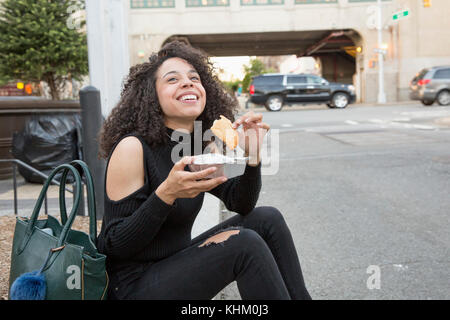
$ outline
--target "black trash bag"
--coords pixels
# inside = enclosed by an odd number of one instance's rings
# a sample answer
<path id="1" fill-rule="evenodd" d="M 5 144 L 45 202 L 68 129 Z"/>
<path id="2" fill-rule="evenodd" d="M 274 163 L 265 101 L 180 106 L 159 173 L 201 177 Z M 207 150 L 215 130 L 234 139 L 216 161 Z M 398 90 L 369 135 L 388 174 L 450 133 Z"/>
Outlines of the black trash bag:
<path id="1" fill-rule="evenodd" d="M 45 174 L 49 175 L 54 168 L 61 164 L 68 163 L 76 159 L 82 160 L 80 143 L 81 141 L 81 116 L 78 114 L 54 114 L 50 115 L 35 115 L 27 122 L 23 131 L 13 134 L 12 151 L 13 156 Z M 19 172 L 26 181 L 36 183 L 43 183 L 45 179 L 31 171 L 18 165 Z M 67 180 L 70 183 L 74 182 L 72 175 L 70 173 Z M 60 181 L 61 172 L 55 176 L 55 180 Z"/>

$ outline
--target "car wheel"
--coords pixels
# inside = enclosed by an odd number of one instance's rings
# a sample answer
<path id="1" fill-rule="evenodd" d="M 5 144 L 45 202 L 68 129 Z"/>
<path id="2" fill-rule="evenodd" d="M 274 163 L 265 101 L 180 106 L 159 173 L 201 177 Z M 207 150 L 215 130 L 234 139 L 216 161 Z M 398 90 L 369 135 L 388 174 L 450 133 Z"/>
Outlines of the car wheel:
<path id="1" fill-rule="evenodd" d="M 342 109 L 347 107 L 349 102 L 349 96 L 346 94 L 341 92 L 337 92 L 339 93 L 334 94 L 331 101 L 332 105 L 336 108 L 338 108 Z"/>
<path id="2" fill-rule="evenodd" d="M 277 95 L 273 95 L 269 97 L 265 105 L 267 110 L 272 111 L 279 111 L 282 109 L 283 105 L 283 99 L 281 96 Z"/>
<path id="3" fill-rule="evenodd" d="M 420 101 L 422 102 L 422 104 L 426 105 L 424 106 L 429 106 L 433 105 L 434 101 L 424 100 Z"/>
<path id="4" fill-rule="evenodd" d="M 446 90 L 442 90 L 438 95 L 436 101 L 437 99 L 438 104 L 442 106 L 446 106 L 450 105 L 450 91 Z"/>

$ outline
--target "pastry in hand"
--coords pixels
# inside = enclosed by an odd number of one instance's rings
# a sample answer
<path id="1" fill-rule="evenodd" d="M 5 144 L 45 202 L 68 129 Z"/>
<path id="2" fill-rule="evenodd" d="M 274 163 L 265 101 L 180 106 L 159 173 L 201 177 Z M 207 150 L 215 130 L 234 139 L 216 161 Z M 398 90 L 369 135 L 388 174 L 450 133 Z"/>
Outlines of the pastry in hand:
<path id="1" fill-rule="evenodd" d="M 220 119 L 213 122 L 211 129 L 215 136 L 216 136 L 224 142 L 229 149 L 233 150 L 237 147 L 239 139 L 238 133 L 232 126 L 232 122 L 224 116 L 220 114 Z"/>

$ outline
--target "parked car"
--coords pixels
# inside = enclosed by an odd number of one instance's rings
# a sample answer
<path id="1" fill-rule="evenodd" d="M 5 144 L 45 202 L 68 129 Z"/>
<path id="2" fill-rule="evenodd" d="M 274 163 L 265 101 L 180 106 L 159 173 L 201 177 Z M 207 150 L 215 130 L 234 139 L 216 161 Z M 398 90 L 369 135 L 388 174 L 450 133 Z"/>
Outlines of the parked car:
<path id="1" fill-rule="evenodd" d="M 450 66 L 442 66 L 440 67 L 426 68 L 419 72 L 412 80 L 410 84 L 410 98 L 413 100 L 420 100 L 425 105 L 429 106 L 436 102 L 440 105 L 445 106 L 450 105 Z"/>
<path id="2" fill-rule="evenodd" d="M 356 101 L 355 88 L 353 85 L 329 82 L 323 78 L 316 75 L 308 74 L 265 74 L 253 77 L 252 82 L 249 88 L 250 98 L 250 102 L 260 105 L 264 105 L 268 111 L 280 111 L 285 104 L 301 103 L 305 104 L 312 103 L 323 103 L 332 108 L 344 108 Z"/>

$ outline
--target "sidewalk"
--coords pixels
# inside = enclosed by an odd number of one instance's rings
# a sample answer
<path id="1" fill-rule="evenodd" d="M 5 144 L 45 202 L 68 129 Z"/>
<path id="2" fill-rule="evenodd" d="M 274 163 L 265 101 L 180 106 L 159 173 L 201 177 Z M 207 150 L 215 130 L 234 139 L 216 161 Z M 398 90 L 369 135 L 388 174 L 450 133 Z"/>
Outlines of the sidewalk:
<path id="1" fill-rule="evenodd" d="M 43 186 L 42 184 L 29 183 L 24 180 L 25 179 L 18 174 L 17 181 L 17 194 L 18 216 L 30 216 L 34 208 L 37 199 Z M 0 180 L 0 216 L 9 215 L 14 215 L 14 197 L 13 180 L 11 178 L 6 180 Z M 58 200 L 59 192 L 59 186 L 51 185 L 47 192 L 49 214 L 54 214 L 58 212 L 59 204 Z M 66 203 L 69 209 L 72 205 L 73 195 L 69 192 L 66 191 Z M 43 203 L 41 213 L 45 212 Z"/>

